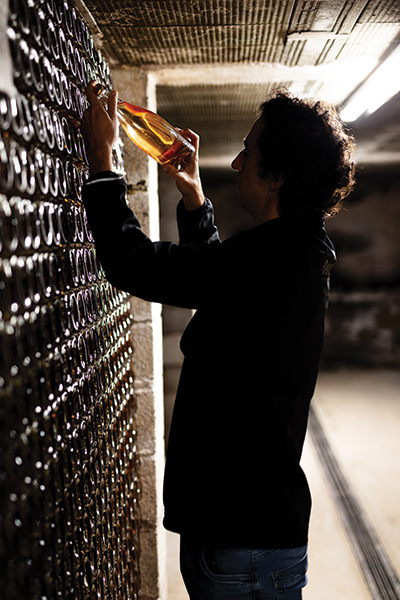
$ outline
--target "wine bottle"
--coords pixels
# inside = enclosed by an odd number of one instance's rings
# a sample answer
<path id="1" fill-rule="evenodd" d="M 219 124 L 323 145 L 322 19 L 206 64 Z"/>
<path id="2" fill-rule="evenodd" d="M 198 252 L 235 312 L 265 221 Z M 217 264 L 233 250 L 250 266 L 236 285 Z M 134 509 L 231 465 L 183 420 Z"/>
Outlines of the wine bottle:
<path id="1" fill-rule="evenodd" d="M 137 146 L 162 165 L 169 164 L 179 171 L 186 169 L 193 160 L 195 153 L 195 149 L 191 143 L 163 118 L 148 109 L 136 106 L 122 100 L 118 99 L 117 104 L 117 115 L 120 123 L 128 136 Z M 96 88 L 97 95 L 105 104 L 110 92 L 99 85 Z"/>

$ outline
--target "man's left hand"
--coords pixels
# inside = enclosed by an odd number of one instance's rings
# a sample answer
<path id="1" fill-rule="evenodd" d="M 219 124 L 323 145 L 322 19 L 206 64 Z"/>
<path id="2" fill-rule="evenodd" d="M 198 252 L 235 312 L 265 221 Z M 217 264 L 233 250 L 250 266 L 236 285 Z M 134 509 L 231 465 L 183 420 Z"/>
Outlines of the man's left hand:
<path id="1" fill-rule="evenodd" d="M 81 131 L 84 141 L 90 169 L 90 174 L 93 175 L 99 172 L 112 170 L 112 148 L 118 138 L 119 132 L 119 124 L 116 110 L 117 104 L 117 91 L 112 91 L 109 96 L 107 103 L 107 111 L 98 99 L 94 87 L 96 82 L 91 82 L 86 89 L 87 96 L 90 106 L 84 113 L 81 123 Z"/>

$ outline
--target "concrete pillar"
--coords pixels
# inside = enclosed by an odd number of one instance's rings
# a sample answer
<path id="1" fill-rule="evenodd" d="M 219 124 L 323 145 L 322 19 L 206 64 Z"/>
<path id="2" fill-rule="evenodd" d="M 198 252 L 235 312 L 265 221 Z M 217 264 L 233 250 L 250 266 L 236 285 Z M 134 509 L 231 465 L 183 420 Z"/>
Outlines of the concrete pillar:
<path id="1" fill-rule="evenodd" d="M 164 462 L 164 434 L 161 306 L 132 297 L 134 361 L 133 361 L 135 393 L 137 400 L 136 420 L 137 424 L 137 444 L 140 451 L 140 467 L 139 474 L 141 486 L 140 507 L 141 526 L 140 531 L 140 600 L 165 600 L 167 595 L 166 574 L 166 538 L 162 523 L 163 512 L 162 497 L 162 485 Z M 136 147 L 121 130 L 121 136 L 124 143 L 124 162 L 128 187 L 128 202 L 138 217 L 144 231 L 154 240 L 159 239 L 159 214 L 157 180 L 157 163 Z M 134 104 L 156 110 L 155 82 L 149 74 L 138 68 L 112 70 L 113 85 L 118 91 L 120 97 Z"/>

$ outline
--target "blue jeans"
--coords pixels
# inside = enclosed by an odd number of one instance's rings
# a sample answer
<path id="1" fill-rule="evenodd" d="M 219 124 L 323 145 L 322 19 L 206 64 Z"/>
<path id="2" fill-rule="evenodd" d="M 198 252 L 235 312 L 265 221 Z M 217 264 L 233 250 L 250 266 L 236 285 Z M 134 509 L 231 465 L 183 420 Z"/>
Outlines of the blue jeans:
<path id="1" fill-rule="evenodd" d="M 206 544 L 181 536 L 180 566 L 183 579 L 191 600 L 302 600 L 302 589 L 307 583 L 306 571 L 308 566 L 307 545 L 296 549 L 279 549 L 275 550 L 222 547 Z"/>

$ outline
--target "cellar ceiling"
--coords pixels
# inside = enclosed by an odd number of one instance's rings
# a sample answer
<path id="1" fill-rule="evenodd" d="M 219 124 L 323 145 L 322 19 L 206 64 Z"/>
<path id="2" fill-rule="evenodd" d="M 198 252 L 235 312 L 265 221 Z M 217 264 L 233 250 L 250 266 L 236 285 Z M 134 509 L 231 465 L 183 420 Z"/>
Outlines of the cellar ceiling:
<path id="1" fill-rule="evenodd" d="M 257 107 L 272 89 L 283 86 L 300 95 L 325 100 L 339 107 L 344 106 L 358 89 L 400 45 L 400 0 L 132 0 L 126 2 L 111 0 L 76 0 L 77 7 L 86 13 L 96 40 L 112 67 L 138 66 L 153 72 L 158 82 L 157 90 L 158 112 L 175 125 L 193 129 L 201 135 L 201 158 L 203 165 L 226 165 L 234 157 L 255 116 Z M 363 115 L 350 124 L 358 141 L 357 160 L 359 164 L 400 167 L 400 94 L 397 93 L 372 115 Z M 395 82 L 400 76 L 400 68 L 392 70 L 388 78 Z"/>

